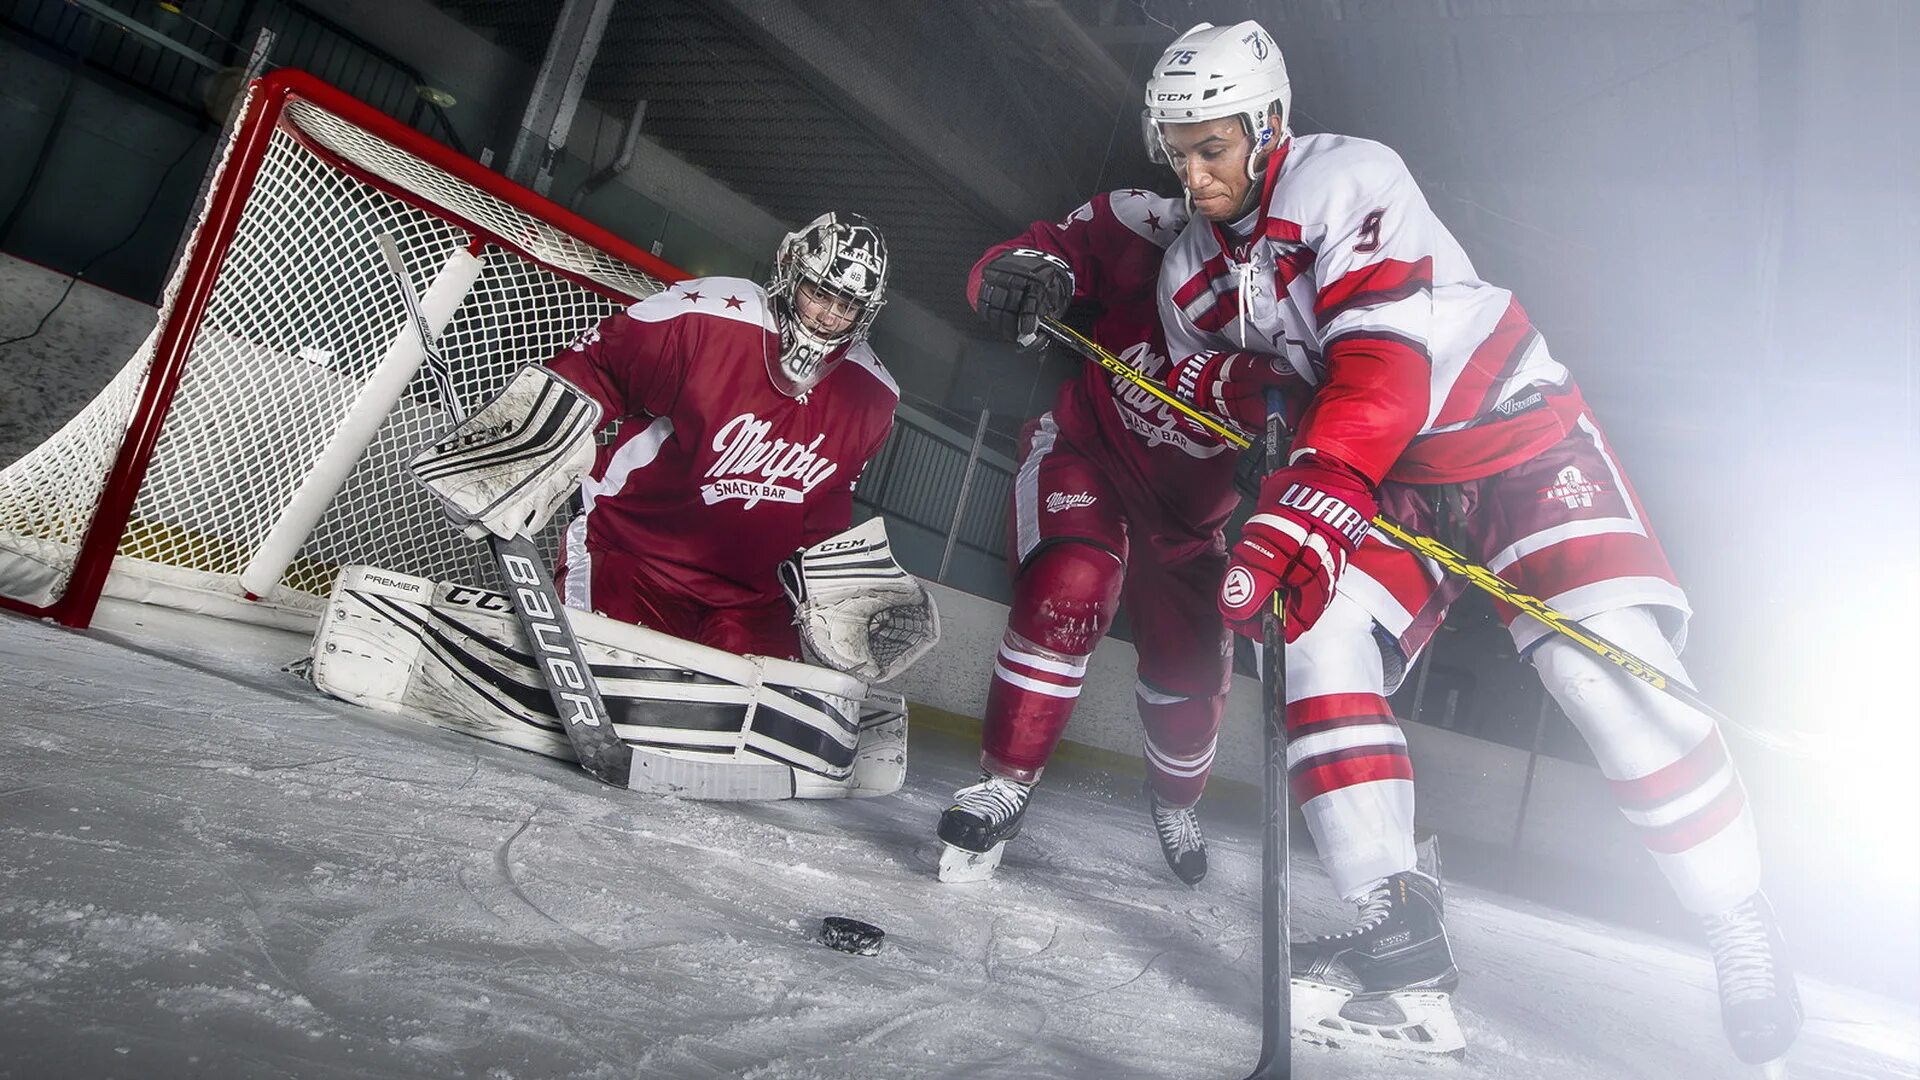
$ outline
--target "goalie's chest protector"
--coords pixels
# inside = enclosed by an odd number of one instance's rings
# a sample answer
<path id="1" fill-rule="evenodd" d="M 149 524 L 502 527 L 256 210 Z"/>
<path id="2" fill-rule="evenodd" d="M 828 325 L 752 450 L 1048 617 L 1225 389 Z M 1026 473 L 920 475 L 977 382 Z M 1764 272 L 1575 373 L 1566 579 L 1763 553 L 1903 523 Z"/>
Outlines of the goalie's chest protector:
<path id="1" fill-rule="evenodd" d="M 691 596 L 722 604 L 778 600 L 777 563 L 805 544 L 808 508 L 844 492 L 887 436 L 898 391 L 863 342 L 809 394 L 797 399 L 778 393 L 767 376 L 767 357 L 780 349 L 761 288 L 743 279 L 707 278 L 683 282 L 623 315 L 643 338 L 622 359 L 657 367 L 653 378 L 628 380 L 648 400 L 624 403 L 625 422 L 616 441 L 601 450 L 594 477 L 583 485 L 591 540 L 662 565 Z M 846 521 L 821 523 L 827 533 L 840 530 Z"/>

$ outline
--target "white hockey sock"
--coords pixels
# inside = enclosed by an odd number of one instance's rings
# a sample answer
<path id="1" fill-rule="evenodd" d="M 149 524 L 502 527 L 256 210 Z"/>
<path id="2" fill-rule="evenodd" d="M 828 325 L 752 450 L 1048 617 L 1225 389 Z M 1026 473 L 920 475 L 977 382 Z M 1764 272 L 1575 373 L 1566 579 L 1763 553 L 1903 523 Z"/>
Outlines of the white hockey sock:
<path id="1" fill-rule="evenodd" d="M 1723 911 L 1759 888 L 1760 865 L 1753 822 L 1738 773 L 1712 720 L 1681 702 L 1632 679 L 1578 646 L 1554 636 L 1541 644 L 1531 658 L 1544 684 L 1586 738 L 1621 807 L 1686 908 L 1701 915 Z M 1636 607 L 1601 613 L 1583 620 L 1585 625 L 1677 680 L 1687 681 L 1686 672 L 1649 610 Z"/>

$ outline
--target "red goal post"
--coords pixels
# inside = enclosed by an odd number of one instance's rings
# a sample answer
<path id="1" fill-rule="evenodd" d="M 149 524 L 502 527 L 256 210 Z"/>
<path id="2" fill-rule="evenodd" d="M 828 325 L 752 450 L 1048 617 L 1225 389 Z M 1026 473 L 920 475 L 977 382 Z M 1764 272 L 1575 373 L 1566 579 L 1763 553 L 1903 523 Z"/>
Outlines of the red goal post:
<path id="1" fill-rule="evenodd" d="M 361 561 L 437 579 L 492 581 L 486 548 L 462 537 L 402 465 L 449 421 L 419 369 L 421 350 L 376 237 L 395 238 L 463 401 L 471 409 L 522 364 L 547 360 L 608 314 L 687 275 L 646 252 L 303 72 L 283 69 L 252 84 L 190 243 L 166 289 L 154 331 L 107 388 L 60 432 L 0 472 L 0 606 L 85 627 L 104 593 L 297 627 L 309 626 L 340 565 Z"/>

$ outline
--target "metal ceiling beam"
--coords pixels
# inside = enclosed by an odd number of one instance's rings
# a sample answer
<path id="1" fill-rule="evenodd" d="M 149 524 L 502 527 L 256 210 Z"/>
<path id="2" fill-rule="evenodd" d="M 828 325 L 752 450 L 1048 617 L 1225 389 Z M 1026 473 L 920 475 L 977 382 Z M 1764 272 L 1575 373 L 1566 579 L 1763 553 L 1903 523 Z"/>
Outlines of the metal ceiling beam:
<path id="1" fill-rule="evenodd" d="M 563 149 L 615 0 L 566 0 L 552 33 L 544 59 L 522 115 L 505 170 L 506 176 L 545 195 L 551 186 L 551 167 Z"/>

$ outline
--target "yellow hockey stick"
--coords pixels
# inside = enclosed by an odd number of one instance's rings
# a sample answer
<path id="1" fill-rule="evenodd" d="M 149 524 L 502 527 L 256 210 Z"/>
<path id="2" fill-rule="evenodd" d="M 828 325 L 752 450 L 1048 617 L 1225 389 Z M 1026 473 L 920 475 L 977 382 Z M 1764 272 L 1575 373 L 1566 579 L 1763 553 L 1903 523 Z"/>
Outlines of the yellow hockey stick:
<path id="1" fill-rule="evenodd" d="M 1543 600 L 1523 592 L 1491 570 L 1474 563 L 1436 539 L 1414 533 L 1381 513 L 1370 522 L 1376 529 L 1403 546 L 1431 560 L 1485 592 L 1545 624 L 1550 630 L 1572 641 L 1650 687 L 1665 692 L 1707 716 L 1725 728 L 1740 731 L 1756 741 L 1776 749 L 1800 751 L 1794 742 L 1735 722 L 1702 700 L 1691 688 L 1557 610 Z M 1078 331 L 1051 318 L 1043 318 L 1040 329 L 1050 337 L 1149 394 L 1237 448 L 1246 449 L 1253 441 L 1237 428 L 1179 398 Z"/>

